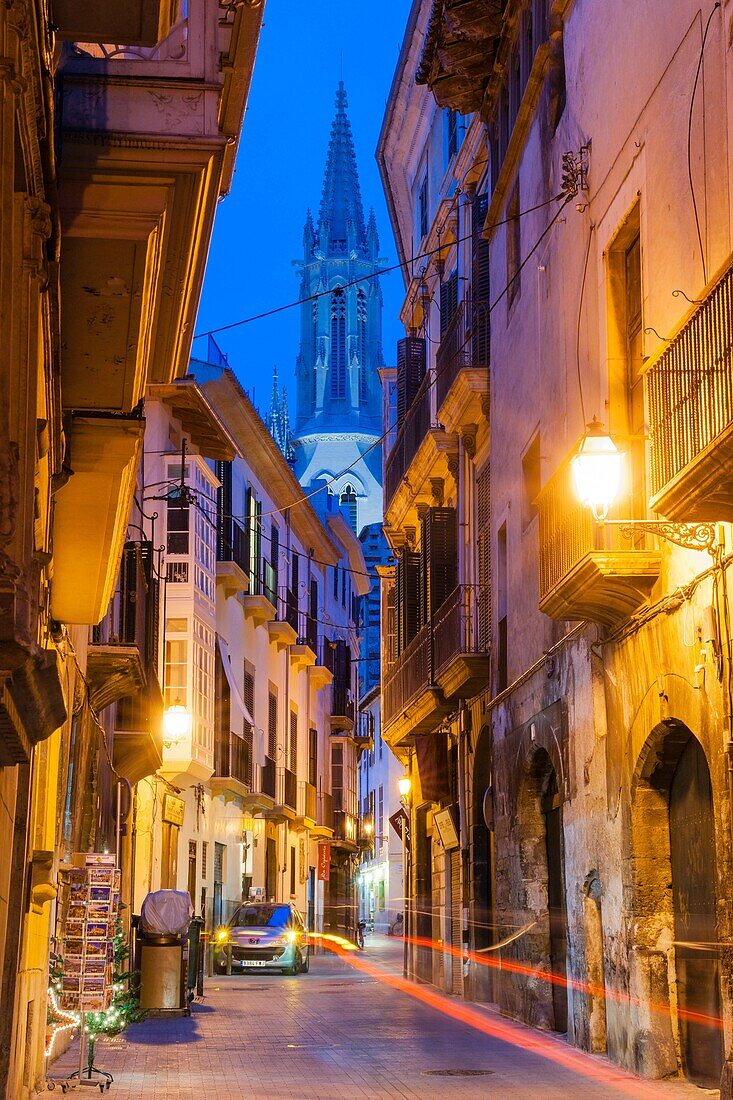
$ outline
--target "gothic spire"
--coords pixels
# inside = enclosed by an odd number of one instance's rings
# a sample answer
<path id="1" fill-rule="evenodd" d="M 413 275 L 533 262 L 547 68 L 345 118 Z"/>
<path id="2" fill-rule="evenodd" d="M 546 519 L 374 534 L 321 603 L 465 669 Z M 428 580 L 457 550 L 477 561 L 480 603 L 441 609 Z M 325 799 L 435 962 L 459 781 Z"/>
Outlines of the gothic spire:
<path id="1" fill-rule="evenodd" d="M 339 81 L 336 97 L 336 112 L 332 125 L 326 164 L 317 232 L 321 249 L 330 253 L 364 249 L 366 232 L 353 139 L 350 123 L 346 113 L 347 99 L 343 81 Z"/>
<path id="2" fill-rule="evenodd" d="M 273 367 L 273 387 L 270 408 L 265 419 L 266 426 L 287 461 L 293 461 L 292 434 L 287 403 L 287 395 L 285 387 L 279 388 L 277 366 Z"/>

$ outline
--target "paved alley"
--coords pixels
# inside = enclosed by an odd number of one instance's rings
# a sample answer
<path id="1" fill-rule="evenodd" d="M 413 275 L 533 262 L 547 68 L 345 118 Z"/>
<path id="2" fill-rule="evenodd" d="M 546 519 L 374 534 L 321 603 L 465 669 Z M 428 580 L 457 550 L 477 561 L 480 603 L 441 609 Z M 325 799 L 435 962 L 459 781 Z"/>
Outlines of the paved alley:
<path id="1" fill-rule="evenodd" d="M 492 1097 L 502 1100 L 566 1100 L 569 1095 L 595 1100 L 625 1096 L 647 1096 L 661 1100 L 712 1095 L 680 1082 L 643 1083 L 601 1059 L 580 1055 L 561 1040 L 511 1023 L 492 1011 L 434 994 L 431 989 L 409 984 L 411 992 L 434 999 L 429 1005 L 389 983 L 401 984 L 400 943 L 375 940 L 348 963 L 330 956 L 313 958 L 310 974 L 293 977 L 257 974 L 207 980 L 204 1002 L 195 1005 L 189 1019 L 152 1019 L 130 1028 L 124 1035 L 97 1043 L 97 1063 L 116 1077 L 109 1095 L 121 1100 L 177 1100 L 247 1098 L 262 1100 L 342 1100 L 346 1098 L 384 1098 Z M 75 1046 L 51 1069 L 56 1079 L 75 1067 Z M 446 1014 L 452 1011 L 483 1023 L 485 1031 Z"/>

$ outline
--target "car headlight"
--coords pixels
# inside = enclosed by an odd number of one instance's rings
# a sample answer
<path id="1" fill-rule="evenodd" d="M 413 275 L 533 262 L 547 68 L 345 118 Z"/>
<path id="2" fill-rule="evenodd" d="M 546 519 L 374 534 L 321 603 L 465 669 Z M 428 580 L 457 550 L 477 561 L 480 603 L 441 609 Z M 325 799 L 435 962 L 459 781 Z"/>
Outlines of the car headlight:
<path id="1" fill-rule="evenodd" d="M 297 939 L 297 932 L 291 929 L 287 931 L 285 937 L 287 942 L 291 943 L 295 943 Z"/>
<path id="2" fill-rule="evenodd" d="M 223 944 L 227 942 L 229 938 L 229 930 L 226 928 L 219 928 L 216 933 L 216 941 Z"/>

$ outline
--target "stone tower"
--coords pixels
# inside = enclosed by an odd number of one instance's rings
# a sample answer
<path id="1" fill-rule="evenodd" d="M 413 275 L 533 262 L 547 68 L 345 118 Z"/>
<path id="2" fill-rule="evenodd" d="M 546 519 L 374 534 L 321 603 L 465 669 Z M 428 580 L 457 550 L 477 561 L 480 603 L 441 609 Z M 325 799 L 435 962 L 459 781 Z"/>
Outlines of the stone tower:
<path id="1" fill-rule="evenodd" d="M 339 82 L 336 98 L 336 113 L 332 124 L 317 226 L 308 211 L 303 236 L 303 259 L 300 263 L 301 333 L 297 366 L 297 409 L 293 441 L 296 473 L 302 485 L 314 488 L 319 481 L 335 479 L 331 488 L 357 533 L 367 524 L 382 521 L 382 506 L 380 426 L 381 400 L 378 370 L 383 364 L 381 336 L 382 298 L 378 275 L 380 268 L 378 235 L 373 210 L 365 221 L 344 83 Z"/>

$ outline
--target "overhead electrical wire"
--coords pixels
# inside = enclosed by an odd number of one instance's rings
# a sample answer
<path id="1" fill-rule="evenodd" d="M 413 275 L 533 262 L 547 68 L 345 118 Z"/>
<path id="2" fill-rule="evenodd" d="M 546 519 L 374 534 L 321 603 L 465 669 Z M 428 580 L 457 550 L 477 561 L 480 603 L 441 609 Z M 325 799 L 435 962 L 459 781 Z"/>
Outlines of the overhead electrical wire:
<path id="1" fill-rule="evenodd" d="M 280 313 L 331 295 L 334 290 L 324 290 L 289 302 L 236 321 L 199 332 L 192 338 L 195 340 L 223 332 L 274 316 Z M 422 259 L 428 259 L 437 253 L 444 251 L 448 245 L 442 244 L 437 247 L 418 254 L 409 259 L 364 275 L 339 285 L 338 289 L 343 290 L 413 264 Z M 493 230 L 567 197 L 563 191 L 546 200 L 517 214 L 499 221 L 486 228 Z M 473 235 L 473 231 L 465 236 L 451 241 L 450 245 L 461 243 L 471 239 Z"/>
<path id="2" fill-rule="evenodd" d="M 703 273 L 703 284 L 706 285 L 708 280 L 706 259 L 699 217 L 692 170 L 692 127 L 694 106 L 699 79 L 703 63 L 705 47 L 711 23 L 716 10 L 721 7 L 720 0 L 716 0 L 709 14 L 702 39 L 697 67 L 690 104 L 688 120 L 687 149 L 687 156 L 688 178 L 698 241 L 700 250 Z"/>

